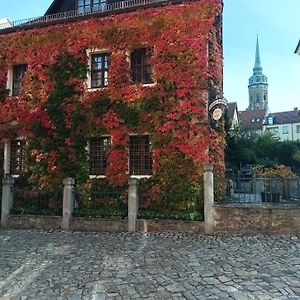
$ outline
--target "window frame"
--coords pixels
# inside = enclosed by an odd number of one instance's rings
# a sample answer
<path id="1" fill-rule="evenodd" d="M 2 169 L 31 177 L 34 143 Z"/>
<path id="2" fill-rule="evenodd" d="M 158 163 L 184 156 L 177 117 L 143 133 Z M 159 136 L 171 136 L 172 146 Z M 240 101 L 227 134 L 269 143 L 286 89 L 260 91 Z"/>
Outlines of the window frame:
<path id="1" fill-rule="evenodd" d="M 79 14 L 82 14 L 94 12 L 103 11 L 107 4 L 107 1 L 105 0 L 77 0 L 76 3 L 76 8 Z M 79 2 L 83 2 L 81 6 Z M 88 3 L 89 1 L 89 5 Z"/>
<path id="2" fill-rule="evenodd" d="M 289 129 L 288 125 L 283 125 L 282 128 L 282 134 L 289 134 Z"/>
<path id="3" fill-rule="evenodd" d="M 95 91 L 101 89 L 107 88 L 109 85 L 109 81 L 110 61 L 110 52 L 106 49 L 87 49 L 86 51 L 88 59 L 88 69 L 86 83 L 87 91 Z M 108 84 L 104 86 L 94 87 L 92 87 L 92 60 L 94 55 L 108 55 L 107 75 L 107 78 Z M 98 71 L 101 72 L 103 71 Z"/>
<path id="4" fill-rule="evenodd" d="M 27 144 L 25 140 L 19 139 L 15 139 L 17 140 L 13 140 L 10 142 L 9 157 L 9 162 L 8 173 L 13 176 L 19 176 L 27 170 L 27 161 L 26 146 Z"/>
<path id="5" fill-rule="evenodd" d="M 147 133 L 142 135 L 129 135 L 128 158 L 128 162 L 129 166 L 128 167 L 129 175 L 132 177 L 145 177 L 153 175 L 153 162 L 151 144 L 150 136 Z M 142 139 L 137 142 L 133 141 L 138 139 Z M 134 148 L 135 145 L 135 150 Z"/>
<path id="6" fill-rule="evenodd" d="M 296 127 L 296 133 L 300 133 L 300 124 L 297 124 Z"/>
<path id="7" fill-rule="evenodd" d="M 145 47 L 141 48 L 137 48 L 132 50 L 130 54 L 130 67 L 131 79 L 133 84 L 152 84 L 154 83 L 153 76 L 153 68 L 151 64 L 151 59 L 153 51 L 153 48 L 149 47 Z M 147 68 L 149 68 L 150 71 L 147 71 Z"/>
<path id="8" fill-rule="evenodd" d="M 89 173 L 90 177 L 105 177 L 106 167 L 107 169 L 108 163 L 108 149 L 111 145 L 111 137 L 109 136 L 101 136 L 97 137 L 94 137 L 88 140 L 88 147 L 89 169 Z M 92 147 L 92 142 L 98 142 L 97 141 L 101 143 Z M 105 146 L 105 140 L 109 142 Z M 97 164 L 100 163 L 100 165 Z"/>
<path id="9" fill-rule="evenodd" d="M 11 66 L 8 71 L 7 78 L 7 88 L 10 92 L 9 93 L 10 96 L 18 97 L 20 95 L 23 83 L 23 80 L 26 72 L 28 68 L 28 64 L 26 63 L 19 63 L 17 64 L 11 65 Z M 23 69 L 21 73 L 21 75 L 22 76 L 16 77 L 16 72 L 17 72 L 16 68 L 22 68 L 23 66 Z M 14 86 L 18 85 L 18 87 L 16 87 Z"/>
<path id="10" fill-rule="evenodd" d="M 101 53 L 91 53 L 90 64 L 90 88 L 92 89 L 103 88 L 108 86 L 109 82 L 109 53 L 103 52 Z M 93 84 L 93 81 L 101 81 L 100 85 L 96 84 L 97 85 Z M 101 59 L 98 62 L 93 60 L 95 58 Z M 97 75 L 100 74 L 100 77 L 98 78 L 97 79 Z M 98 63 L 100 67 L 96 67 Z"/>

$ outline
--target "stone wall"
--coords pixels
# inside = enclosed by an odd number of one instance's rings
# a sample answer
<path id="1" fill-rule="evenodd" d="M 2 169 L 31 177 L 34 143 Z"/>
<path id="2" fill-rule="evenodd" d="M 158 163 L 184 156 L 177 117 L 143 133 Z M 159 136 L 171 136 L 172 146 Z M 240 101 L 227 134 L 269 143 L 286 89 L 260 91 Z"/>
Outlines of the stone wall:
<path id="1" fill-rule="evenodd" d="M 196 221 L 187 221 L 165 220 L 138 220 L 137 223 L 137 231 L 142 232 L 162 232 L 166 231 L 175 232 L 181 232 L 197 234 L 204 233 L 204 222 Z"/>
<path id="2" fill-rule="evenodd" d="M 28 216 L 10 215 L 8 219 L 8 228 L 17 229 L 28 229 L 47 230 L 57 230 L 61 229 L 62 217 L 58 216 Z"/>
<path id="3" fill-rule="evenodd" d="M 173 232 L 200 233 L 204 233 L 204 222 L 192 221 L 161 220 L 160 220 L 137 220 L 137 232 L 162 232 L 166 231 Z M 69 230 L 74 231 L 106 232 L 127 232 L 127 228 L 128 224 L 127 220 L 94 219 L 74 217 L 70 221 Z M 27 229 L 50 230 L 61 230 L 62 217 L 34 216 L 24 216 L 10 215 L 8 221 L 8 228 L 17 229 Z"/>
<path id="4" fill-rule="evenodd" d="M 98 219 L 94 219 L 74 217 L 70 221 L 70 230 L 73 231 L 83 231 L 104 232 L 126 232 L 127 230 L 127 220 L 120 220 Z"/>
<path id="5" fill-rule="evenodd" d="M 250 207 L 214 206 L 213 212 L 214 218 L 215 233 L 225 233 L 229 232 L 242 233 L 253 233 L 288 234 L 300 234 L 300 208 L 282 207 Z"/>
<path id="6" fill-rule="evenodd" d="M 300 234 L 300 208 L 260 207 L 249 207 L 213 206 L 214 234 L 223 233 L 242 233 L 246 234 L 259 233 L 282 234 Z M 204 222 L 190 221 L 162 220 L 137 220 L 137 232 L 162 232 L 166 231 L 173 232 L 181 232 L 197 234 L 205 234 Z M 70 221 L 70 225 L 69 230 L 74 231 L 114 232 L 127 232 L 128 223 L 126 220 L 91 219 L 74 217 Z M 62 217 L 46 216 L 22 216 L 10 215 L 8 219 L 8 228 L 17 229 L 57 230 L 61 230 Z"/>

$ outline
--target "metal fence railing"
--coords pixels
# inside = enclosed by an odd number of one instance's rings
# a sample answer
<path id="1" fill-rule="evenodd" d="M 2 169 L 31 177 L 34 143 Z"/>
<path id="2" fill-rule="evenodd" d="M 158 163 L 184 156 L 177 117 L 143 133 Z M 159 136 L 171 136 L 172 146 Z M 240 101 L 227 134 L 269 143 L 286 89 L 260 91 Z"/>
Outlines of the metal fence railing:
<path id="1" fill-rule="evenodd" d="M 118 219 L 122 219 L 126 218 L 128 213 L 127 200 L 128 197 L 126 188 L 121 188 L 113 187 L 107 184 L 100 184 L 94 183 L 90 186 L 86 187 L 77 187 L 75 190 L 75 206 L 73 215 L 79 217 L 107 218 Z"/>
<path id="2" fill-rule="evenodd" d="M 126 9 L 148 5 L 160 3 L 166 3 L 171 1 L 169 0 L 129 0 L 125 1 L 121 1 L 113 3 L 100 5 L 83 11 L 78 10 L 59 13 L 37 17 L 29 18 L 21 20 L 11 21 L 4 22 L 0 24 L 0 31 L 3 30 L 11 29 L 15 27 L 25 26 L 29 26 L 41 24 L 46 24 L 52 22 L 71 19 L 91 15 L 98 15 L 102 13 L 112 12 L 120 10 Z"/>
<path id="3" fill-rule="evenodd" d="M 15 185 L 14 188 L 14 194 L 13 205 L 11 213 L 13 214 L 30 215 L 50 215 L 61 216 L 62 214 L 63 193 L 62 188 L 49 190 L 50 191 L 42 190 L 38 190 L 33 188 L 29 186 Z"/>
<path id="4" fill-rule="evenodd" d="M 300 179 L 296 178 L 268 178 L 246 177 L 235 177 L 231 178 L 215 178 L 215 202 L 220 203 L 246 203 L 250 204 L 265 203 L 276 203 L 300 205 Z"/>

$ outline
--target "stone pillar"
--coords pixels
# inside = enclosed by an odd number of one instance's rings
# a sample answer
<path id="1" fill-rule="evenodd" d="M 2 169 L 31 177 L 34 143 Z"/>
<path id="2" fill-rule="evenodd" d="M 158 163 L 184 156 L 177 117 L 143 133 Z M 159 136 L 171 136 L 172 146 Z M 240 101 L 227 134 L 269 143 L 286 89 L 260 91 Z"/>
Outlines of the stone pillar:
<path id="1" fill-rule="evenodd" d="M 214 194 L 214 187 L 213 170 L 213 166 L 210 164 L 206 164 L 204 167 L 204 217 L 205 233 L 208 234 L 213 234 L 214 232 L 214 218 L 213 214 Z"/>
<path id="2" fill-rule="evenodd" d="M 2 200 L 1 219 L 1 227 L 3 228 L 7 227 L 8 223 L 8 219 L 10 212 L 11 209 L 13 205 L 13 191 L 14 179 L 11 177 L 4 177 L 2 181 Z"/>
<path id="3" fill-rule="evenodd" d="M 74 188 L 75 180 L 72 178 L 65 178 L 63 181 L 64 188 L 63 195 L 63 212 L 62 229 L 65 230 L 69 230 L 69 226 L 70 220 L 72 216 L 74 207 Z"/>
<path id="4" fill-rule="evenodd" d="M 138 180 L 135 178 L 130 178 L 128 184 L 129 182 L 128 201 L 128 231 L 131 232 L 135 232 L 136 230 L 136 224 L 138 209 Z"/>

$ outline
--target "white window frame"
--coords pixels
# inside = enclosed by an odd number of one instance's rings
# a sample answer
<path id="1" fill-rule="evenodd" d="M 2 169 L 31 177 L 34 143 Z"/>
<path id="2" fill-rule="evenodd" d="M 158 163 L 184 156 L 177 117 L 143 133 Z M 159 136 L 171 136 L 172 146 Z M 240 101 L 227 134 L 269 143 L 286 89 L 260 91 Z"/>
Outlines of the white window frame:
<path id="1" fill-rule="evenodd" d="M 13 174 L 10 172 L 11 166 L 11 142 L 6 142 L 4 145 L 4 175 L 8 175 L 14 178 L 17 178 L 21 175 L 17 174 Z M 17 137 L 17 138 L 12 141 L 22 141 L 25 139 L 22 137 Z M 26 144 L 27 146 L 27 143 Z"/>
<path id="2" fill-rule="evenodd" d="M 9 96 L 12 96 L 13 94 L 13 70 L 14 66 L 21 65 L 26 65 L 24 64 L 29 65 L 25 62 L 21 62 L 17 63 L 10 65 L 7 71 L 7 76 L 6 89 L 10 90 L 9 91 Z M 17 96 L 16 96 L 14 97 L 19 97 Z"/>
<path id="3" fill-rule="evenodd" d="M 106 89 L 109 85 L 110 84 L 109 77 L 109 65 L 108 68 L 108 84 L 107 86 L 92 88 L 91 83 L 92 77 L 91 79 L 91 75 L 92 69 L 91 71 L 92 63 L 92 57 L 93 55 L 102 54 L 106 54 L 110 55 L 112 53 L 106 49 L 100 49 L 96 48 L 94 49 L 90 49 L 86 50 L 87 55 L 88 59 L 88 67 L 87 78 L 86 82 L 87 90 L 91 92 L 99 90 Z"/>

